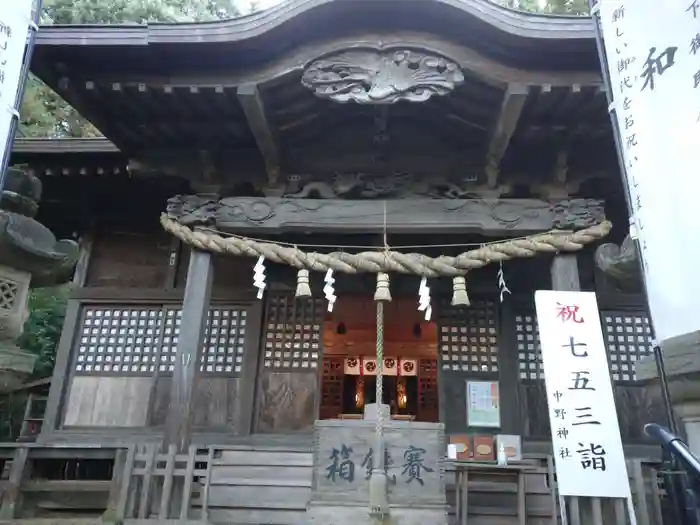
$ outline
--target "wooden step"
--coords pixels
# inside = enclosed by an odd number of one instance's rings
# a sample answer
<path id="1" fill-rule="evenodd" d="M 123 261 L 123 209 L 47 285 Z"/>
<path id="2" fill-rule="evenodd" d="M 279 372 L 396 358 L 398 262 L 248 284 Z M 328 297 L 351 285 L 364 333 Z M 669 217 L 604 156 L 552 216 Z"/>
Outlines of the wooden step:
<path id="1" fill-rule="evenodd" d="M 313 457 L 310 451 L 298 450 L 285 450 L 278 447 L 243 449 L 231 447 L 224 450 L 213 461 L 210 472 L 210 482 L 208 498 L 209 519 L 213 523 L 240 524 L 249 524 L 302 525 L 306 520 L 306 506 L 310 497 L 313 471 Z M 202 506 L 201 495 L 192 504 Z"/>

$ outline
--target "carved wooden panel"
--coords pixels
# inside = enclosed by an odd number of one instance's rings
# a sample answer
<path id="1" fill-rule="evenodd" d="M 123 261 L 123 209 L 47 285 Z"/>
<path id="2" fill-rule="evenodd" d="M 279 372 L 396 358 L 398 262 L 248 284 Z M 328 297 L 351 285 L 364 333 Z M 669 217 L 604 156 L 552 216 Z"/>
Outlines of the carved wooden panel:
<path id="1" fill-rule="evenodd" d="M 450 59 L 425 51 L 406 49 L 379 50 L 359 49 L 360 50 L 343 51 L 318 59 L 311 63 L 303 73 L 302 84 L 313 91 L 317 96 L 340 102 L 352 101 L 364 104 L 381 104 L 394 103 L 400 100 L 415 102 L 425 101 L 433 96 L 446 95 L 465 79 L 458 64 Z"/>
<path id="2" fill-rule="evenodd" d="M 293 431 L 311 430 L 316 417 L 316 397 L 318 377 L 315 373 L 280 372 L 264 370 L 261 376 L 258 394 L 259 399 L 256 418 L 256 431 L 262 433 L 281 433 Z"/>
<path id="3" fill-rule="evenodd" d="M 307 372 L 318 368 L 322 350 L 321 345 L 321 330 L 325 306 L 321 298 L 303 299 L 298 299 L 291 295 L 277 294 L 268 295 L 264 340 L 264 356 L 263 365 L 265 369 L 270 369 Z"/>
<path id="4" fill-rule="evenodd" d="M 74 372 L 79 375 L 154 375 L 157 366 L 159 374 L 171 374 L 174 369 L 182 313 L 180 309 L 158 305 L 131 305 L 101 306 L 84 306 L 74 349 Z M 242 370 L 247 311 L 243 306 L 230 307 L 217 306 L 210 310 L 205 334 L 205 340 L 200 356 L 200 371 L 207 374 L 238 375 Z"/>
<path id="5" fill-rule="evenodd" d="M 477 373 L 498 373 L 497 310 L 493 302 L 474 302 L 469 308 L 459 308 L 448 306 L 441 310 L 439 321 L 439 350 L 442 370 Z"/>
<path id="6" fill-rule="evenodd" d="M 641 358 L 652 354 L 653 350 L 652 334 L 648 316 L 642 311 L 603 311 L 601 317 L 604 337 L 609 358 L 611 376 L 614 381 L 636 381 L 635 362 Z"/>
<path id="7" fill-rule="evenodd" d="M 325 419 L 336 418 L 342 411 L 343 392 L 344 362 L 344 358 L 335 358 L 327 357 L 323 359 L 321 395 L 320 404 L 320 419 Z"/>
<path id="8" fill-rule="evenodd" d="M 420 359 L 418 363 L 418 406 L 417 421 L 437 422 L 439 418 L 439 406 L 438 391 L 437 372 L 438 364 L 436 359 Z"/>

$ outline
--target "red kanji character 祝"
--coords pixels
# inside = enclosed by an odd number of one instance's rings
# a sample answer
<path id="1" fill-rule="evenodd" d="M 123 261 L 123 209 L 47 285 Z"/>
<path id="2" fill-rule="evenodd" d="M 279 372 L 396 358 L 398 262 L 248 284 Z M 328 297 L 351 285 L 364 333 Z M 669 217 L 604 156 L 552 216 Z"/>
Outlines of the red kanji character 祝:
<path id="1" fill-rule="evenodd" d="M 561 322 L 566 322 L 571 321 L 578 324 L 582 324 L 584 321 L 584 319 L 578 315 L 579 306 L 573 305 L 565 305 L 557 302 L 557 317 L 563 321 Z"/>

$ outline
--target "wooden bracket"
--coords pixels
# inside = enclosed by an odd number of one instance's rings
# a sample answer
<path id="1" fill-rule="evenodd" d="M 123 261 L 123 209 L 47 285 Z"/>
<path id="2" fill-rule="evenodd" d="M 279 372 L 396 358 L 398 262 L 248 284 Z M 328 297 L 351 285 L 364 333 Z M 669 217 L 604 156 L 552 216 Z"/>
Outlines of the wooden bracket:
<path id="1" fill-rule="evenodd" d="M 496 186 L 498 182 L 500 163 L 505 154 L 511 139 L 515 131 L 526 100 L 529 92 L 528 86 L 521 84 L 509 84 L 506 90 L 501 108 L 488 149 L 486 168 L 488 184 L 492 188 Z"/>
<path id="2" fill-rule="evenodd" d="M 271 184 L 276 184 L 279 179 L 280 171 L 278 149 L 272 132 L 268 122 L 263 102 L 257 84 L 244 84 L 238 87 L 237 95 L 244 112 L 250 128 L 264 161 L 268 179 Z"/>

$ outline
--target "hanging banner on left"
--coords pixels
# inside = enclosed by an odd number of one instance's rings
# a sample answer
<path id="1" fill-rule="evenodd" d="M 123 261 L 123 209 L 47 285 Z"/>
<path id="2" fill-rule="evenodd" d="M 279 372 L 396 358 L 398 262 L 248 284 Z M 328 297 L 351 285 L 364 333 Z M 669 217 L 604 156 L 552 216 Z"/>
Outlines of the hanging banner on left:
<path id="1" fill-rule="evenodd" d="M 0 160 L 4 159 L 11 152 L 6 150 L 10 144 L 9 137 L 12 127 L 12 122 L 18 105 L 17 94 L 21 79 L 24 52 L 31 23 L 33 0 L 14 0 L 10 1 L 0 1 L 0 146 L 2 153 Z"/>

